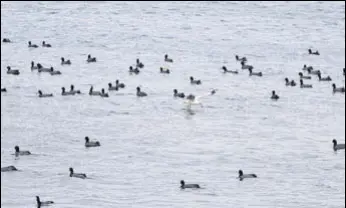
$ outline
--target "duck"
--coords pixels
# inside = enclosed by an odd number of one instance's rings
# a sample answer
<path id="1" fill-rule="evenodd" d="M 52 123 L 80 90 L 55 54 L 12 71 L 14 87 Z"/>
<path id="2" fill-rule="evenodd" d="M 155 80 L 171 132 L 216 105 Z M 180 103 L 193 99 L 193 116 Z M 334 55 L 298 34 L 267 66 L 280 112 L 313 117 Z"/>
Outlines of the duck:
<path id="1" fill-rule="evenodd" d="M 109 97 L 108 93 L 105 93 L 105 89 L 103 87 L 101 90 L 101 95 L 99 96 L 104 97 Z"/>
<path id="2" fill-rule="evenodd" d="M 321 74 L 322 73 L 318 73 L 317 75 L 319 79 L 319 81 L 332 81 L 331 77 L 330 76 L 324 77 L 322 79 Z"/>
<path id="3" fill-rule="evenodd" d="M 22 155 L 20 156 L 27 155 L 31 155 L 31 152 L 29 151 L 20 151 L 19 146 L 15 146 L 15 155 L 17 156 Z"/>
<path id="4" fill-rule="evenodd" d="M 182 180 L 180 182 L 181 185 L 180 188 L 183 189 L 189 188 L 198 189 L 200 188 L 199 184 L 185 184 L 185 182 L 186 181 Z"/>
<path id="5" fill-rule="evenodd" d="M 45 206 L 55 203 L 52 201 L 40 201 L 40 200 L 39 196 L 36 196 L 37 205 L 38 207 Z"/>
<path id="6" fill-rule="evenodd" d="M 89 137 L 85 137 L 85 147 L 96 147 L 100 146 L 100 142 L 98 141 L 91 141 L 90 142 Z"/>
<path id="7" fill-rule="evenodd" d="M 125 84 L 124 83 L 120 83 L 119 80 L 117 80 L 115 81 L 116 87 L 121 88 L 125 88 Z"/>
<path id="8" fill-rule="evenodd" d="M 308 49 L 309 54 L 312 55 L 320 55 L 318 51 L 318 49 L 316 52 L 312 52 L 312 50 L 310 49 Z"/>
<path id="9" fill-rule="evenodd" d="M 12 70 L 10 66 L 7 66 L 7 74 L 18 75 L 20 74 L 19 70 Z"/>
<path id="10" fill-rule="evenodd" d="M 65 87 L 60 88 L 62 89 L 62 94 L 61 92 L 62 96 L 75 95 L 75 92 L 72 91 L 68 92 L 65 91 Z"/>
<path id="11" fill-rule="evenodd" d="M 332 140 L 333 144 L 333 147 L 334 151 L 345 149 L 345 144 L 337 144 L 337 140 L 335 139 Z"/>
<path id="12" fill-rule="evenodd" d="M 11 42 L 10 39 L 6 38 L 3 38 L 2 42 L 5 43 L 10 43 Z"/>
<path id="13" fill-rule="evenodd" d="M 38 48 L 38 45 L 30 43 L 32 42 L 30 41 L 28 41 L 28 47 L 31 48 Z"/>
<path id="14" fill-rule="evenodd" d="M 54 68 L 52 67 L 49 69 L 51 70 L 50 73 L 52 75 L 61 75 L 61 72 L 59 71 L 54 71 Z"/>
<path id="15" fill-rule="evenodd" d="M 244 69 L 242 70 L 247 69 L 253 69 L 253 66 L 249 65 L 246 65 L 244 61 L 241 61 L 241 69 Z"/>
<path id="16" fill-rule="evenodd" d="M 241 181 L 246 178 L 257 178 L 257 175 L 255 174 L 243 174 L 243 171 L 241 170 L 238 171 L 239 176 L 238 177 L 240 181 Z"/>
<path id="17" fill-rule="evenodd" d="M 308 69 L 308 73 L 310 74 L 317 75 L 322 72 L 319 71 L 321 70 L 316 70 Z"/>
<path id="18" fill-rule="evenodd" d="M 279 98 L 279 97 L 273 89 L 271 99 L 276 100 L 280 99 Z"/>
<path id="19" fill-rule="evenodd" d="M 51 94 L 43 94 L 41 90 L 38 90 L 38 93 L 40 98 L 49 97 L 53 97 L 53 96 L 52 92 Z"/>
<path id="20" fill-rule="evenodd" d="M 93 91 L 93 87 L 92 85 L 89 91 L 89 95 L 92 96 L 100 96 L 101 94 L 101 92 L 99 91 Z"/>
<path id="21" fill-rule="evenodd" d="M 343 93 L 345 92 L 345 88 L 343 87 L 337 88 L 334 82 L 332 85 L 333 89 L 333 93 L 334 93 L 338 92 Z"/>
<path id="22" fill-rule="evenodd" d="M 51 68 L 45 68 L 39 63 L 37 64 L 38 70 L 39 73 L 44 72 L 49 72 L 50 73 L 51 72 Z"/>
<path id="23" fill-rule="evenodd" d="M 71 61 L 69 60 L 67 60 L 65 61 L 64 57 L 61 57 L 61 65 L 71 65 Z"/>
<path id="24" fill-rule="evenodd" d="M 310 84 L 304 84 L 302 79 L 300 79 L 300 88 L 311 88 L 314 87 Z"/>
<path id="25" fill-rule="evenodd" d="M 294 80 L 289 81 L 289 79 L 287 78 L 285 78 L 286 86 L 296 86 L 296 84 Z"/>
<path id="26" fill-rule="evenodd" d="M 89 53 L 87 60 L 88 63 L 95 62 L 96 62 L 96 57 L 91 57 L 91 56 Z"/>
<path id="27" fill-rule="evenodd" d="M 298 74 L 300 77 L 300 79 L 311 79 L 311 76 L 304 76 L 302 72 L 299 72 Z"/>
<path id="28" fill-rule="evenodd" d="M 249 70 L 249 76 L 257 76 L 261 77 L 263 75 L 262 72 L 254 72 L 253 73 L 252 68 L 247 69 Z"/>
<path id="29" fill-rule="evenodd" d="M 110 91 L 114 91 L 112 90 L 118 91 L 118 87 L 116 86 L 112 86 L 112 83 L 108 83 L 108 90 Z"/>
<path id="30" fill-rule="evenodd" d="M 168 57 L 167 53 L 164 57 L 164 61 L 167 62 L 173 63 L 173 59 L 168 58 Z"/>
<path id="31" fill-rule="evenodd" d="M 38 68 L 38 66 L 35 66 L 34 61 L 32 61 L 31 64 L 31 70 L 39 69 Z"/>
<path id="32" fill-rule="evenodd" d="M 74 90 L 74 85 L 71 85 L 70 88 L 70 92 L 76 93 L 77 94 L 81 94 L 81 91 L 79 90 Z"/>
<path id="33" fill-rule="evenodd" d="M 136 88 L 137 92 L 136 93 L 137 97 L 146 97 L 147 95 L 147 93 L 141 91 L 140 87 L 138 87 Z"/>
<path id="34" fill-rule="evenodd" d="M 194 80 L 194 77 L 190 76 L 190 83 L 194 85 L 201 85 L 202 84 L 201 80 Z"/>
<path id="35" fill-rule="evenodd" d="M 160 73 L 169 74 L 170 74 L 170 70 L 168 69 L 164 70 L 161 66 L 160 68 Z"/>
<path id="36" fill-rule="evenodd" d="M 313 67 L 311 66 L 304 65 L 302 69 L 303 71 L 307 71 L 310 70 L 308 69 L 313 70 Z"/>
<path id="37" fill-rule="evenodd" d="M 134 70 L 132 66 L 129 67 L 129 71 L 132 75 L 132 73 L 139 74 L 140 72 L 138 68 L 136 67 Z"/>
<path id="38" fill-rule="evenodd" d="M 236 61 L 245 62 L 247 62 L 247 58 L 245 57 L 239 58 L 239 56 L 237 55 L 235 55 Z"/>
<path id="39" fill-rule="evenodd" d="M 5 172 L 18 171 L 16 167 L 14 166 L 6 166 L 8 167 L 3 167 L 1 168 L 1 172 Z"/>
<path id="40" fill-rule="evenodd" d="M 7 92 L 7 89 L 5 88 L 1 88 L 1 92 Z"/>
<path id="41" fill-rule="evenodd" d="M 173 90 L 174 94 L 174 97 L 185 98 L 185 94 L 183 93 L 178 93 L 178 90 L 176 89 Z"/>
<path id="42" fill-rule="evenodd" d="M 238 74 L 238 71 L 235 71 L 229 70 L 225 67 L 227 66 L 223 66 L 222 69 L 224 73 L 227 73 Z"/>
<path id="43" fill-rule="evenodd" d="M 51 47 L 51 45 L 50 44 L 46 44 L 44 40 L 42 43 L 42 47 Z"/>
<path id="44" fill-rule="evenodd" d="M 136 67 L 141 68 L 145 67 L 144 66 L 144 64 L 139 61 L 141 60 L 137 59 L 136 60 Z"/>
<path id="45" fill-rule="evenodd" d="M 74 173 L 74 172 L 73 168 L 70 167 L 69 169 L 70 173 L 70 177 L 74 177 L 83 179 L 87 178 L 86 174 L 82 173 Z"/>

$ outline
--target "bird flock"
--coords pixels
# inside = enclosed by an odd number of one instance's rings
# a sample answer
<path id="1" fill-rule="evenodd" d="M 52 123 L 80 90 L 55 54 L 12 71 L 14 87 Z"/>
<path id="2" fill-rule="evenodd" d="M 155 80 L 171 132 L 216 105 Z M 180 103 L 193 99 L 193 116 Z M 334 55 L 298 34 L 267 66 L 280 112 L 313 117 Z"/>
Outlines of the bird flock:
<path id="1" fill-rule="evenodd" d="M 300 88 L 312 88 L 312 85 L 304 83 L 304 80 L 311 80 L 312 76 L 316 76 L 319 81 L 324 82 L 329 82 L 333 79 L 329 76 L 322 77 L 322 74 L 320 70 L 316 70 L 311 66 L 304 65 L 301 72 L 298 73 L 299 83 Z M 241 57 L 235 55 L 236 62 L 240 62 L 240 68 L 243 70 L 248 70 L 250 76 L 254 76 L 261 77 L 265 75 L 261 72 L 255 71 L 253 66 L 247 64 L 248 60 L 246 57 Z M 39 73 L 48 73 L 53 76 L 60 75 L 63 73 L 54 69 L 54 67 L 45 67 L 38 63 L 35 64 L 32 60 L 30 69 Z M 182 92 L 178 92 L 178 89 L 173 89 L 173 97 L 185 99 L 189 107 L 195 102 L 198 103 L 198 97 L 192 94 L 186 95 Z M 61 87 L 61 96 L 66 96 L 83 95 L 82 91 L 75 89 L 74 85 L 71 85 L 68 92 L 65 87 Z M 144 67 L 144 64 L 137 58 L 135 67 L 131 66 L 129 68 L 129 74 L 138 75 Z M 112 83 L 108 83 L 108 91 L 118 91 L 125 88 L 127 86 L 116 79 L 114 86 Z M 91 96 L 99 96 L 105 98 L 109 97 L 109 95 L 103 87 L 99 92 L 94 90 L 93 86 L 91 86 L 88 93 Z M 100 147 L 101 145 L 99 141 L 91 141 L 89 137 L 85 137 L 85 142 L 84 146 L 87 148 L 94 147 Z M 83 173 L 75 173 L 73 168 L 69 167 L 69 176 L 74 178 L 87 179 L 87 175 Z M 31 155 L 31 151 L 20 150 L 19 146 L 14 146 L 15 151 L 14 155 L 17 157 Z M 257 178 L 257 174 L 244 174 L 242 170 L 239 170 L 237 178 L 241 181 L 247 178 Z M 184 180 L 180 180 L 180 188 L 183 189 L 189 188 L 196 189 L 202 188 L 197 184 L 186 184 Z M 334 93 L 345 93 L 345 87 L 337 87 L 335 83 L 331 84 L 333 94 Z M 336 139 L 332 139 L 334 152 L 345 148 L 345 144 L 338 144 Z M 55 203 L 52 201 L 40 201 L 39 196 L 36 196 L 37 207 L 49 205 Z M 295 80 L 286 77 L 284 80 L 286 86 L 294 87 L 298 85 Z M 17 69 L 13 69 L 9 66 L 7 66 L 7 74 L 16 76 L 20 75 L 20 71 Z M 7 172 L 18 171 L 18 169 L 14 166 L 1 167 L 1 172 Z M 38 90 L 38 97 L 43 98 L 54 97 L 53 93 L 43 93 L 42 90 Z M 238 70 L 230 70 L 225 66 L 221 66 L 222 73 L 239 74 Z M 189 77 L 190 85 L 201 85 L 202 81 L 191 76 Z M 145 97 L 149 95 L 142 91 L 138 85 L 136 88 L 136 97 Z M 86 63 L 92 63 L 97 62 L 97 57 L 92 57 L 90 53 L 86 58 Z M 61 61 L 60 64 L 68 66 L 72 64 L 71 60 L 61 57 Z M 159 73 L 165 74 L 169 74 L 172 72 L 167 68 L 160 67 Z M 279 100 L 279 95 L 277 95 L 275 90 L 272 90 L 271 97 L 272 100 Z M 28 40 L 28 48 L 39 48 L 39 46 Z M 320 55 L 319 51 L 314 52 L 310 49 L 308 49 L 308 54 L 317 56 Z M 164 57 L 164 61 L 168 63 L 173 63 L 173 59 L 169 58 L 167 54 Z M 42 47 L 49 48 L 53 46 L 42 40 Z M 12 41 L 5 37 L 2 41 L 4 43 L 11 43 Z M 217 90 L 214 89 L 206 95 L 214 95 Z M 7 88 L 1 88 L 1 93 L 8 93 Z M 343 74 L 345 77 L 345 68 L 343 68 Z M 307 72 L 304 76 L 303 72 Z"/>

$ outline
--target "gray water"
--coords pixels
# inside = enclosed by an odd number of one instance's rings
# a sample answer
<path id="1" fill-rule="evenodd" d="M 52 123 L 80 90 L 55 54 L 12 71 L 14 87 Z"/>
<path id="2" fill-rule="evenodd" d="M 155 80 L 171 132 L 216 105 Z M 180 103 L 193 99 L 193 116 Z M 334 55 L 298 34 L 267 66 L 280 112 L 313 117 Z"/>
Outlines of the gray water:
<path id="1" fill-rule="evenodd" d="M 345 86 L 342 70 L 345 66 L 345 2 L 1 2 L 1 38 L 10 38 L 14 43 L 1 45 L 1 87 L 6 87 L 9 92 L 1 94 L 1 167 L 13 165 L 22 171 L 1 173 L 1 207 L 35 207 L 35 196 L 39 195 L 42 200 L 53 200 L 56 204 L 50 207 L 71 208 L 103 207 L 160 208 L 166 207 L 231 208 L 259 207 L 268 208 L 345 208 L 345 151 L 333 152 L 331 139 L 336 138 L 340 144 L 345 142 L 345 95 L 332 93 L 331 83 L 321 83 L 315 78 L 306 82 L 314 85 L 313 90 L 284 86 L 284 77 L 297 80 L 303 64 L 311 65 L 332 77 L 337 86 Z M 126 84 L 126 89 L 116 93 L 111 91 L 108 99 L 86 95 L 66 97 L 60 95 L 60 88 L 71 84 L 86 94 L 92 84 L 96 91 L 106 87 L 108 82 L 114 83 L 117 78 Z M 173 88 L 186 93 L 203 94 L 214 88 L 218 89 L 217 93 L 202 100 L 203 107 L 193 106 L 191 111 L 186 110 L 182 100 L 172 98 Z M 241 71 L 235 55 L 246 56 L 255 69 L 264 73 L 263 78 L 249 77 L 247 70 Z M 30 71 L 31 60 L 61 71 L 64 75 L 52 76 Z M 139 76 L 128 75 L 128 67 L 135 62 L 138 57 L 146 65 Z M 178 182 L 183 179 L 188 183 L 198 183 L 204 188 L 199 190 L 180 190 Z M 236 180 L 239 168 L 246 173 L 257 173 L 258 179 Z M 22 150 L 30 150 L 34 155 L 14 158 L 14 145 L 19 145 Z M 88 175 L 92 179 L 69 178 L 68 167 Z M 85 149 L 84 136 L 101 142 L 101 147 Z M 44 40 L 54 47 L 48 48 L 28 49 L 27 44 L 29 40 L 38 45 Z M 223 74 L 220 69 L 221 65 L 240 70 L 240 75 Z M 135 88 L 140 85 L 150 96 L 142 98 L 135 97 Z M 54 98 L 38 99 L 37 89 L 54 94 Z M 22 72 L 19 76 L 6 75 L 7 65 Z M 188 79 L 192 75 L 204 83 L 199 86 L 191 86 Z M 98 58 L 98 63 L 87 64 L 85 60 L 88 53 Z M 306 50 L 311 47 L 320 51 L 321 56 L 309 56 Z M 72 66 L 60 66 L 61 56 L 72 60 Z M 275 103 L 269 99 L 273 89 L 282 97 Z M 169 67 L 173 73 L 165 75 L 159 73 L 159 66 Z M 163 57 L 166 53 L 175 60 L 173 64 L 163 63 Z"/>

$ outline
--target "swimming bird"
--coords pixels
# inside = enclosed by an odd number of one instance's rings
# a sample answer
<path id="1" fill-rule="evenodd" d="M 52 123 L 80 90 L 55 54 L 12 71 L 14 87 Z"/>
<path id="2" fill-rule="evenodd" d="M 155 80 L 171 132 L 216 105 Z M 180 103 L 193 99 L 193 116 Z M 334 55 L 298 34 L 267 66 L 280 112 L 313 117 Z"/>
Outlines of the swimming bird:
<path id="1" fill-rule="evenodd" d="M 333 93 L 334 93 L 338 92 L 343 93 L 345 92 L 345 88 L 343 87 L 337 88 L 334 82 L 332 85 L 333 89 Z"/>
<path id="2" fill-rule="evenodd" d="M 138 68 L 136 66 L 135 70 L 131 65 L 129 68 L 129 70 L 130 74 L 135 73 L 135 74 L 139 74 L 140 72 Z"/>
<path id="3" fill-rule="evenodd" d="M 117 80 L 115 81 L 116 87 L 121 88 L 125 88 L 125 84 L 124 83 L 120 83 L 119 80 Z"/>
<path id="4" fill-rule="evenodd" d="M 50 44 L 46 44 L 44 40 L 42 43 L 42 47 L 51 47 L 51 45 Z"/>
<path id="5" fill-rule="evenodd" d="M 91 86 L 89 91 L 89 95 L 92 96 L 100 96 L 101 94 L 101 92 L 99 91 L 93 91 L 93 86 Z"/>
<path id="6" fill-rule="evenodd" d="M 168 58 L 168 57 L 167 53 L 164 57 L 164 61 L 167 62 L 173 63 L 173 59 Z"/>
<path id="7" fill-rule="evenodd" d="M 5 43 L 10 43 L 11 42 L 10 39 L 6 38 L 3 38 L 2 42 Z"/>
<path id="8" fill-rule="evenodd" d="M 47 97 L 53 97 L 53 96 L 52 92 L 51 94 L 43 94 L 41 90 L 38 90 L 38 93 L 40 98 Z"/>
<path id="9" fill-rule="evenodd" d="M 116 92 L 118 89 L 118 87 L 116 86 L 112 86 L 112 84 L 110 83 L 108 83 L 108 90 L 111 91 L 115 90 Z"/>
<path id="10" fill-rule="evenodd" d="M 141 62 L 140 61 L 139 59 L 136 59 L 136 67 L 141 68 L 145 67 L 143 66 L 145 65 Z"/>
<path id="11" fill-rule="evenodd" d="M 5 88 L 1 88 L 1 92 L 7 92 L 7 89 Z"/>
<path id="12" fill-rule="evenodd" d="M 15 146 L 15 155 L 17 156 L 21 155 L 19 156 L 27 155 L 31 155 L 31 152 L 29 151 L 20 151 L 19 146 Z"/>
<path id="13" fill-rule="evenodd" d="M 168 69 L 164 70 L 161 66 L 160 69 L 160 73 L 170 74 L 170 70 Z"/>
<path id="14" fill-rule="evenodd" d="M 294 80 L 289 81 L 289 79 L 287 78 L 285 78 L 286 86 L 296 86 L 296 84 Z"/>
<path id="15" fill-rule="evenodd" d="M 238 71 L 235 71 L 229 70 L 225 67 L 227 66 L 223 66 L 222 69 L 224 73 L 229 73 L 238 74 Z"/>
<path id="16" fill-rule="evenodd" d="M 312 50 L 310 49 L 308 49 L 309 54 L 312 55 L 320 55 L 318 51 L 318 49 L 316 52 L 312 52 Z"/>
<path id="17" fill-rule="evenodd" d="M 247 58 L 245 57 L 239 58 L 239 56 L 237 55 L 235 55 L 236 61 L 245 62 L 247 62 Z"/>
<path id="18" fill-rule="evenodd" d="M 253 69 L 253 66 L 249 65 L 246 65 L 244 61 L 241 61 L 241 69 L 244 69 L 242 70 L 247 69 Z"/>
<path id="19" fill-rule="evenodd" d="M 87 178 L 86 174 L 82 173 L 74 173 L 74 172 L 73 168 L 70 167 L 69 169 L 70 173 L 70 177 L 74 177 L 83 179 Z"/>
<path id="20" fill-rule="evenodd" d="M 197 184 L 185 184 L 185 181 L 183 180 L 180 181 L 181 186 L 180 187 L 181 189 L 190 188 L 198 189 L 201 187 Z"/>
<path id="21" fill-rule="evenodd" d="M 16 167 L 14 166 L 6 166 L 8 167 L 3 167 L 1 168 L 1 172 L 5 172 L 18 171 Z"/>
<path id="22" fill-rule="evenodd" d="M 136 97 L 143 97 L 147 96 L 147 93 L 141 91 L 140 87 L 135 88 L 137 89 L 136 95 L 138 96 Z"/>
<path id="23" fill-rule="evenodd" d="M 280 99 L 279 98 L 279 97 L 273 89 L 271 99 L 276 100 Z"/>
<path id="24" fill-rule="evenodd" d="M 96 57 L 91 57 L 91 56 L 89 53 L 87 60 L 88 63 L 95 62 L 96 62 Z"/>
<path id="25" fill-rule="evenodd" d="M 190 83 L 194 85 L 198 85 L 202 84 L 201 80 L 194 80 L 194 77 L 190 76 Z"/>
<path id="26" fill-rule="evenodd" d="M 12 68 L 9 66 L 7 66 L 7 74 L 18 75 L 20 74 L 19 70 L 10 69 Z"/>
<path id="27" fill-rule="evenodd" d="M 174 97 L 184 98 L 185 96 L 185 94 L 183 93 L 178 93 L 178 90 L 176 89 L 173 90 L 174 94 Z"/>
<path id="28" fill-rule="evenodd" d="M 314 87 L 310 84 L 304 84 L 302 79 L 300 79 L 300 88 L 311 88 Z"/>
<path id="29" fill-rule="evenodd" d="M 98 141 L 90 141 L 89 137 L 85 137 L 85 147 L 95 147 L 100 146 L 100 142 Z"/>
<path id="30" fill-rule="evenodd" d="M 35 44 L 32 44 L 31 41 L 28 41 L 28 47 L 31 48 L 37 48 L 39 47 Z"/>
<path id="31" fill-rule="evenodd" d="M 341 150 L 341 149 L 345 149 L 345 144 L 337 144 L 337 140 L 335 139 L 332 140 L 333 144 L 333 147 L 334 151 Z"/>
<path id="32" fill-rule="evenodd" d="M 32 70 L 39 69 L 37 68 L 39 67 L 34 65 L 34 61 L 32 61 L 31 64 L 31 70 Z"/>
<path id="33" fill-rule="evenodd" d="M 50 73 L 52 75 L 61 75 L 61 72 L 59 71 L 54 71 L 54 68 L 52 67 L 49 69 L 51 70 Z"/>
<path id="34" fill-rule="evenodd" d="M 71 65 L 71 61 L 69 60 L 67 60 L 65 61 L 64 57 L 61 57 L 61 65 Z"/>
<path id="35" fill-rule="evenodd" d="M 299 72 L 298 74 L 300 77 L 300 79 L 311 79 L 311 76 L 304 76 L 302 72 Z"/>
<path id="36" fill-rule="evenodd" d="M 247 69 L 249 70 L 249 76 L 257 76 L 261 77 L 263 75 L 262 72 L 254 72 L 253 73 L 252 68 Z"/>
<path id="37" fill-rule="evenodd" d="M 311 66 L 304 65 L 302 69 L 304 71 L 313 70 L 313 67 Z"/>
<path id="38" fill-rule="evenodd" d="M 62 89 L 62 94 L 61 92 L 62 96 L 75 95 L 75 92 L 72 91 L 68 92 L 65 91 L 65 87 L 60 88 Z"/>
<path id="39" fill-rule="evenodd" d="M 70 88 L 70 92 L 76 93 L 77 94 L 81 94 L 81 91 L 79 90 L 74 90 L 74 85 L 71 85 Z"/>
<path id="40" fill-rule="evenodd" d="M 321 74 L 321 73 L 316 74 L 318 75 L 319 81 L 332 81 L 331 77 L 330 76 L 324 77 L 322 79 Z"/>
<path id="41" fill-rule="evenodd" d="M 320 70 L 316 70 L 308 69 L 308 73 L 310 74 L 317 75 L 321 73 Z"/>
<path id="42" fill-rule="evenodd" d="M 240 181 L 241 181 L 246 178 L 257 178 L 257 175 L 255 174 L 243 174 L 243 171 L 241 170 L 238 171 L 239 176 L 238 177 Z"/>
<path id="43" fill-rule="evenodd" d="M 36 196 L 37 205 L 38 207 L 45 206 L 55 203 L 52 201 L 40 201 L 40 200 L 39 196 Z"/>
<path id="44" fill-rule="evenodd" d="M 103 87 L 101 90 L 101 95 L 99 96 L 104 97 L 109 97 L 108 93 L 105 93 L 105 89 Z"/>
<path id="45" fill-rule="evenodd" d="M 43 72 L 47 72 L 50 73 L 51 72 L 51 68 L 45 68 L 39 63 L 37 64 L 38 70 L 39 73 Z"/>

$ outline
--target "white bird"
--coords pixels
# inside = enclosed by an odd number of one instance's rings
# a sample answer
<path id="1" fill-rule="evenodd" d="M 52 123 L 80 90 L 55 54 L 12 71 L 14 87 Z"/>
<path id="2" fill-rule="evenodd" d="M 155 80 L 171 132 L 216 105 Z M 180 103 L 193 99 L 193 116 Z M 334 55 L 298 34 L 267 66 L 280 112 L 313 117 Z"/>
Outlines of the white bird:
<path id="1" fill-rule="evenodd" d="M 188 95 L 184 101 L 187 105 L 188 109 L 190 109 L 192 105 L 201 105 L 199 106 L 203 107 L 202 102 L 201 104 L 200 99 L 208 96 L 214 95 L 216 93 L 216 89 L 213 89 L 212 91 L 206 94 L 200 96 L 196 96 L 192 94 Z"/>

